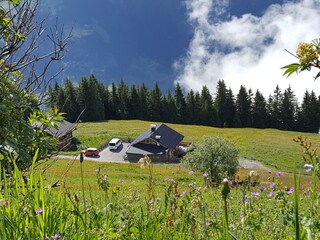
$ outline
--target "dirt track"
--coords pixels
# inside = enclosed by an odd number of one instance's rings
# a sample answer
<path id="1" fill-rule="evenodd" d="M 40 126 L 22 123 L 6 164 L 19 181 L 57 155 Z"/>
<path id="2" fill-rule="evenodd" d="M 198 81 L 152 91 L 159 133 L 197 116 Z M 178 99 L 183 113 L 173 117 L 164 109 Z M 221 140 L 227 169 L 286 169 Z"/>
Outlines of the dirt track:
<path id="1" fill-rule="evenodd" d="M 239 165 L 241 168 L 254 169 L 269 170 L 268 168 L 263 165 L 259 162 L 258 161 L 250 160 L 242 158 L 240 158 L 239 161 Z"/>

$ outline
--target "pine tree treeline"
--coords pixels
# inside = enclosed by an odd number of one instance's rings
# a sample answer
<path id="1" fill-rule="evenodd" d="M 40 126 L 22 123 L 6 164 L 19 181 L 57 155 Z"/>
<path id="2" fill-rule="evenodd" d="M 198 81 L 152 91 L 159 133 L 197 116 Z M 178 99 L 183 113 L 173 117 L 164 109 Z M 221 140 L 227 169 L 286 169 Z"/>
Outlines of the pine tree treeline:
<path id="1" fill-rule="evenodd" d="M 176 84 L 174 94 L 169 91 L 164 95 L 157 83 L 149 91 L 144 84 L 127 86 L 122 79 L 118 86 L 114 82 L 107 88 L 96 79 L 94 75 L 90 75 L 88 79 L 84 76 L 76 87 L 71 79 L 67 79 L 63 85 L 56 84 L 49 88 L 48 107 L 57 106 L 59 110 L 66 113 L 66 119 L 71 122 L 75 122 L 79 120 L 86 122 L 93 121 L 100 121 L 114 119 L 136 119 L 152 121 L 221 127 L 236 128 L 248 127 L 257 128 L 272 128 L 296 131 L 317 133 L 319 129 L 320 107 L 320 97 L 317 97 L 313 91 L 306 91 L 301 105 L 300 106 L 290 86 L 283 93 L 278 85 L 272 94 L 266 99 L 258 90 L 254 93 L 242 86 L 236 95 L 228 88 L 223 80 L 219 81 L 216 88 L 215 99 L 205 85 L 200 92 L 191 91 L 184 95 L 180 85 Z"/>

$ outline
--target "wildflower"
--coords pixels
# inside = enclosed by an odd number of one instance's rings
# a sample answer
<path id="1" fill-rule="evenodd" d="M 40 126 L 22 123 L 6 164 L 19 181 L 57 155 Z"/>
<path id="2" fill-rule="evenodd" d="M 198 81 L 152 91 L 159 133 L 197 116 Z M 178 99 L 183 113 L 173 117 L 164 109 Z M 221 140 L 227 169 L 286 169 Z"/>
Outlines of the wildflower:
<path id="1" fill-rule="evenodd" d="M 181 194 L 181 196 L 188 194 L 187 193 L 187 191 L 185 189 Z"/>
<path id="2" fill-rule="evenodd" d="M 49 238 L 47 237 L 45 237 L 44 240 L 49 240 Z"/>
<path id="3" fill-rule="evenodd" d="M 209 174 L 206 172 L 203 174 L 203 177 L 207 178 Z"/>
<path id="4" fill-rule="evenodd" d="M 5 199 L 0 199 L 0 206 L 7 206 L 8 205 L 8 201 Z"/>
<path id="5" fill-rule="evenodd" d="M 94 170 L 96 171 L 94 172 L 99 173 L 100 171 L 100 169 L 98 168 Z"/>
<path id="6" fill-rule="evenodd" d="M 232 181 L 228 181 L 228 185 L 231 186 L 233 185 L 233 182 Z"/>
<path id="7" fill-rule="evenodd" d="M 119 182 L 122 183 L 125 181 L 122 179 L 120 179 Z"/>
<path id="8" fill-rule="evenodd" d="M 293 193 L 294 191 L 294 187 L 292 187 L 286 192 L 289 194 Z"/>
<path id="9" fill-rule="evenodd" d="M 140 168 L 146 168 L 144 167 L 150 165 L 151 161 L 150 157 L 146 154 L 145 153 L 144 157 L 139 159 L 138 163 L 140 164 Z"/>
<path id="10" fill-rule="evenodd" d="M 230 192 L 229 182 L 227 178 L 225 178 L 222 182 L 223 186 L 222 187 L 221 194 L 223 199 L 226 200 L 227 197 Z"/>
<path id="11" fill-rule="evenodd" d="M 319 56 L 318 55 L 316 50 L 313 45 L 314 44 L 308 43 L 300 42 L 302 43 L 299 43 L 296 53 L 299 58 L 299 60 L 300 64 L 304 65 L 314 61 L 318 59 Z"/>
<path id="12" fill-rule="evenodd" d="M 159 197 L 158 196 L 156 200 L 159 201 L 162 199 Z"/>
<path id="13" fill-rule="evenodd" d="M 188 183 L 189 188 L 192 188 L 193 186 L 194 185 L 190 183 L 189 185 Z"/>
<path id="14" fill-rule="evenodd" d="M 266 188 L 263 186 L 261 186 L 259 187 L 260 191 L 264 191 Z"/>
<path id="15" fill-rule="evenodd" d="M 245 203 L 249 203 L 249 199 L 246 198 L 244 201 Z"/>
<path id="16" fill-rule="evenodd" d="M 274 192 L 275 191 L 270 191 L 269 195 L 267 196 L 272 197 L 273 196 Z"/>
<path id="17" fill-rule="evenodd" d="M 217 210 L 213 210 L 212 213 L 214 215 L 218 214 L 217 213 Z"/>
<path id="18" fill-rule="evenodd" d="M 307 167 L 306 172 L 311 172 L 312 170 L 312 168 L 308 168 Z"/>
<path id="19" fill-rule="evenodd" d="M 54 234 L 56 235 L 51 236 L 51 238 L 55 239 L 59 239 L 61 235 L 58 233 Z"/>
<path id="20" fill-rule="evenodd" d="M 165 177 L 165 181 L 170 182 L 172 182 L 172 179 L 167 177 L 166 179 Z"/>
<path id="21" fill-rule="evenodd" d="M 39 209 L 34 212 L 36 212 L 36 216 L 40 215 L 43 211 L 43 209 Z"/>
<path id="22" fill-rule="evenodd" d="M 270 189 L 274 189 L 275 185 L 276 184 L 272 183 L 269 185 Z"/>
<path id="23" fill-rule="evenodd" d="M 275 174 L 279 177 L 285 176 L 284 175 L 284 173 L 282 172 L 278 172 Z"/>
<path id="24" fill-rule="evenodd" d="M 252 192 L 252 195 L 255 196 L 259 196 L 261 194 L 258 192 Z"/>
<path id="25" fill-rule="evenodd" d="M 189 171 L 190 176 L 191 175 L 195 172 L 191 170 L 192 171 Z"/>
<path id="26" fill-rule="evenodd" d="M 149 202 L 149 204 L 152 204 L 153 203 L 153 199 L 152 198 Z"/>
<path id="27" fill-rule="evenodd" d="M 244 216 L 244 212 L 240 212 L 240 216 Z"/>

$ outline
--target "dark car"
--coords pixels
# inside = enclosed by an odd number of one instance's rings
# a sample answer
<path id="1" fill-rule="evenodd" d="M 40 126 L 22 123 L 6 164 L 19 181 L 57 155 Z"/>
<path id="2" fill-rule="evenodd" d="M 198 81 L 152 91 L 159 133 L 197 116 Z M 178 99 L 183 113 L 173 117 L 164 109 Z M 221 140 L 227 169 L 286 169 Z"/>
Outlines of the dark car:
<path id="1" fill-rule="evenodd" d="M 98 156 L 100 152 L 97 148 L 87 148 L 87 149 L 82 151 L 85 156 Z"/>

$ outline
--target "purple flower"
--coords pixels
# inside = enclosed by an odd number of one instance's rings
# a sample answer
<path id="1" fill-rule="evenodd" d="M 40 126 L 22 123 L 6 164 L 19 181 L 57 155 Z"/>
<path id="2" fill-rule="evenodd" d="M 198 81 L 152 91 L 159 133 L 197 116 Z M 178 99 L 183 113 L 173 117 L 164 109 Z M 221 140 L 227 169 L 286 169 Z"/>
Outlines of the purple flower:
<path id="1" fill-rule="evenodd" d="M 203 177 L 207 178 L 209 174 L 206 172 L 203 174 Z"/>
<path id="2" fill-rule="evenodd" d="M 218 214 L 217 213 L 217 210 L 213 210 L 212 213 L 214 215 Z"/>
<path id="3" fill-rule="evenodd" d="M 47 237 L 45 237 L 44 240 L 49 240 L 49 238 Z"/>
<path id="4" fill-rule="evenodd" d="M 244 216 L 244 212 L 240 212 L 240 216 Z"/>
<path id="5" fill-rule="evenodd" d="M 181 194 L 181 196 L 186 195 L 187 194 L 187 190 L 184 190 Z"/>
<path id="6" fill-rule="evenodd" d="M 274 195 L 274 191 L 270 191 L 269 195 L 267 196 L 272 197 Z"/>
<path id="7" fill-rule="evenodd" d="M 51 238 L 56 239 L 60 238 L 61 235 L 58 233 L 54 234 L 56 235 L 51 236 Z"/>
<path id="8" fill-rule="evenodd" d="M 190 176 L 191 175 L 195 172 L 191 170 L 192 171 L 189 171 Z"/>
<path id="9" fill-rule="evenodd" d="M 249 203 L 249 199 L 246 198 L 244 201 L 245 203 Z"/>
<path id="10" fill-rule="evenodd" d="M 312 168 L 308 168 L 307 167 L 306 172 L 311 172 L 312 170 Z"/>
<path id="11" fill-rule="evenodd" d="M 266 188 L 263 186 L 261 186 L 259 187 L 260 191 L 264 191 Z"/>
<path id="12" fill-rule="evenodd" d="M 259 196 L 261 194 L 258 192 L 252 192 L 252 195 L 255 196 Z"/>
<path id="13" fill-rule="evenodd" d="M 153 199 L 152 198 L 149 202 L 149 204 L 152 204 L 153 203 Z"/>
<path id="14" fill-rule="evenodd" d="M 284 175 L 284 173 L 282 172 L 278 172 L 275 174 L 279 177 L 285 176 Z"/>
<path id="15" fill-rule="evenodd" d="M 233 185 L 233 182 L 232 181 L 228 181 L 228 185 L 231 186 Z"/>
<path id="16" fill-rule="evenodd" d="M 292 194 L 294 191 L 294 187 L 291 187 L 287 192 L 288 194 Z"/>
<path id="17" fill-rule="evenodd" d="M 100 169 L 98 168 L 94 170 L 96 171 L 94 172 L 99 173 L 100 171 Z"/>
<path id="18" fill-rule="evenodd" d="M 276 184 L 272 183 L 269 185 L 270 189 L 274 189 L 275 185 Z"/>
<path id="19" fill-rule="evenodd" d="M 166 179 L 165 177 L 165 181 L 170 182 L 172 182 L 172 179 L 167 177 Z"/>
<path id="20" fill-rule="evenodd" d="M 162 199 L 159 197 L 158 196 L 156 200 L 159 201 Z"/>
<path id="21" fill-rule="evenodd" d="M 122 183 L 125 181 L 122 179 L 120 179 L 119 182 Z"/>
<path id="22" fill-rule="evenodd" d="M 35 211 L 37 217 L 38 216 L 43 212 L 43 209 L 39 209 Z"/>

